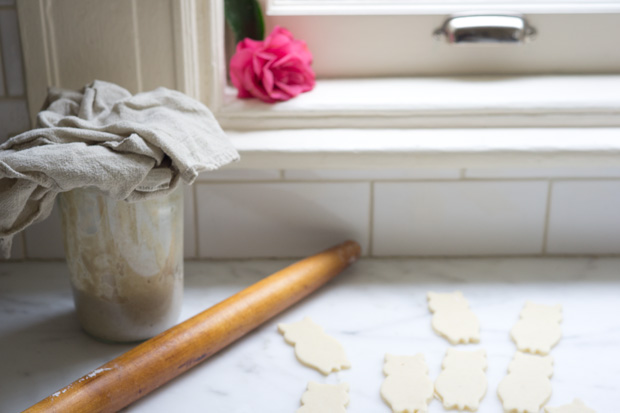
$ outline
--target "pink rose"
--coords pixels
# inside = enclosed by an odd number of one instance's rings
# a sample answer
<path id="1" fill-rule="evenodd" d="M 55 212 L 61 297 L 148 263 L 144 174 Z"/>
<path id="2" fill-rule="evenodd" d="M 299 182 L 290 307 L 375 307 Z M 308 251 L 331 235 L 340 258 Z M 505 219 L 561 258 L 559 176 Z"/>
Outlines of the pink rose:
<path id="1" fill-rule="evenodd" d="M 238 98 L 244 98 L 255 97 L 265 102 L 270 103 L 288 100 L 302 93 L 313 89 L 315 82 L 315 74 L 311 67 L 312 55 L 304 41 L 295 40 L 289 31 L 280 27 L 275 27 L 271 34 L 263 41 L 257 41 L 247 38 L 239 42 L 230 63 L 230 76 L 233 84 L 238 90 Z"/>

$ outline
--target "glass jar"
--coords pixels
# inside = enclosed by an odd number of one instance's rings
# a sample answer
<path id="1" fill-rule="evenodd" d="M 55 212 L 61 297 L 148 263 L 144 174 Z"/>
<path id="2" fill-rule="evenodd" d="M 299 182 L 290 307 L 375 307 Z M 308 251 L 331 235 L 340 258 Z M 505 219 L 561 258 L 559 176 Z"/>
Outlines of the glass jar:
<path id="1" fill-rule="evenodd" d="M 80 324 L 87 333 L 101 340 L 116 342 L 129 342 L 147 339 L 167 329 L 176 323 L 180 314 L 183 291 L 183 198 L 181 187 L 166 196 L 131 203 L 111 199 L 95 189 L 88 188 L 62 193 L 59 199 L 66 257 L 77 314 Z"/>

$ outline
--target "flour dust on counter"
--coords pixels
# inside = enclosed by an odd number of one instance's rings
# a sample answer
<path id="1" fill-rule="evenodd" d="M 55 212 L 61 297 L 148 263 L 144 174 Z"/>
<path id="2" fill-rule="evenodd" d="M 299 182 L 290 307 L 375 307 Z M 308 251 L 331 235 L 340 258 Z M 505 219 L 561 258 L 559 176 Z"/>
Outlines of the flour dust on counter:
<path id="1" fill-rule="evenodd" d="M 387 413 L 391 411 L 379 393 L 386 376 L 382 372 L 385 354 L 424 354 L 430 380 L 436 381 L 442 371 L 442 363 L 450 344 L 431 330 L 427 291 L 461 291 L 475 312 L 480 324 L 480 344 L 470 343 L 463 350 L 471 351 L 486 350 L 488 395 L 479 402 L 478 413 L 495 413 L 504 411 L 502 403 L 495 393 L 516 351 L 510 336 L 511 327 L 526 301 L 562 305 L 562 339 L 553 349 L 553 391 L 546 406 L 562 406 L 577 397 L 598 413 L 615 412 L 620 404 L 620 384 L 617 379 L 620 366 L 617 350 L 620 345 L 620 318 L 599 315 L 620 313 L 620 258 L 473 258 L 467 259 L 363 259 L 307 299 L 269 321 L 229 347 L 125 409 L 129 413 L 167 413 L 171 411 L 244 413 L 249 412 L 291 413 L 301 408 L 300 398 L 311 380 L 324 385 L 349 384 L 347 413 Z M 59 262 L 0 263 L 0 392 L 0 412 L 20 411 L 130 349 L 131 345 L 115 345 L 98 342 L 82 332 L 75 317 L 66 264 Z M 187 319 L 289 264 L 290 260 L 244 260 L 238 261 L 186 262 L 184 299 L 181 320 Z M 308 314 L 324 331 L 342 345 L 353 368 L 334 372 L 326 376 L 316 370 L 303 367 L 295 360 L 290 345 L 277 333 L 277 324 L 303 320 Z M 441 413 L 447 411 L 439 400 L 430 400 L 427 413 Z"/>

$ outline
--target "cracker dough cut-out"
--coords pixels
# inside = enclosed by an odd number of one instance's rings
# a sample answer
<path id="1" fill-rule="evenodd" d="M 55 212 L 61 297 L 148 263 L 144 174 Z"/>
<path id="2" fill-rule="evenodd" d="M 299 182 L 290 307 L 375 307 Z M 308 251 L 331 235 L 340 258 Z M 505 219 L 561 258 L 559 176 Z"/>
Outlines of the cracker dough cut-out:
<path id="1" fill-rule="evenodd" d="M 349 386 L 347 383 L 333 384 L 323 384 L 310 381 L 308 384 L 307 390 L 302 396 L 301 401 L 303 406 L 298 409 L 296 413 L 347 413 L 345 408 L 349 402 L 349 395 L 348 397 Z"/>
<path id="2" fill-rule="evenodd" d="M 498 395 L 503 404 L 504 412 L 517 413 L 538 413 L 543 405 L 547 402 L 551 395 L 552 390 L 549 378 L 553 375 L 553 358 L 550 356 L 539 356 L 516 352 L 515 356 L 508 368 L 508 375 L 501 380 L 498 387 Z"/>
<path id="3" fill-rule="evenodd" d="M 596 413 L 595 410 L 587 407 L 582 400 L 575 398 L 572 403 L 564 405 L 557 407 L 546 407 L 545 410 L 546 413 Z"/>
<path id="4" fill-rule="evenodd" d="M 428 408 L 428 403 L 432 400 L 434 388 L 432 380 L 428 377 L 428 367 L 422 354 L 417 354 L 413 356 L 399 356 L 386 354 L 384 368 L 384 374 L 387 376 L 382 385 L 380 391 L 381 395 L 384 400 L 392 409 L 393 413 L 426 413 Z"/>
<path id="5" fill-rule="evenodd" d="M 284 336 L 286 342 L 294 346 L 297 359 L 303 364 L 316 369 L 325 375 L 343 369 L 349 368 L 350 365 L 343 347 L 338 341 L 324 332 L 323 328 L 312 321 L 309 317 L 305 317 L 303 320 L 295 323 L 286 324 L 282 323 L 278 325 L 278 329 Z"/>
<path id="6" fill-rule="evenodd" d="M 442 364 L 442 371 L 439 375 L 435 383 L 435 393 L 443 403 L 444 407 L 449 410 L 452 409 L 474 411 L 478 409 L 480 402 L 486 393 L 487 385 L 487 381 L 485 373 L 487 367 L 486 350 L 466 351 L 461 351 L 453 349 L 448 349 Z"/>
<path id="7" fill-rule="evenodd" d="M 479 342 L 480 336 L 480 329 L 479 322 L 476 316 L 469 308 L 468 302 L 460 291 L 450 293 L 438 293 L 430 292 L 427 294 L 429 310 L 434 314 L 432 320 L 432 327 L 437 333 L 445 338 L 452 344 L 458 344 L 475 343 Z"/>
<path id="8" fill-rule="evenodd" d="M 562 320 L 562 305 L 549 306 L 527 302 L 520 314 L 520 319 L 511 330 L 511 336 L 520 351 L 536 354 L 546 355 L 550 353 L 551 348 L 557 344 L 561 337 L 561 332 L 560 323 Z"/>

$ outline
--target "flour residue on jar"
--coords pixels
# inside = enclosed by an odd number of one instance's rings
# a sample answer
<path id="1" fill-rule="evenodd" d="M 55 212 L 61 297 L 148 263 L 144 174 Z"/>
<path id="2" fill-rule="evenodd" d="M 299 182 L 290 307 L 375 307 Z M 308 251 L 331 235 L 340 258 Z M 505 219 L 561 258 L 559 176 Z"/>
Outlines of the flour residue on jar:
<path id="1" fill-rule="evenodd" d="M 179 189 L 167 196 L 134 203 L 113 200 L 94 190 L 77 190 L 62 194 L 61 205 L 65 247 L 78 316 L 84 329 L 97 337 L 113 341 L 130 341 L 144 339 L 156 334 L 174 324 L 179 315 L 182 297 L 183 269 L 182 231 L 183 225 L 182 194 Z"/>

